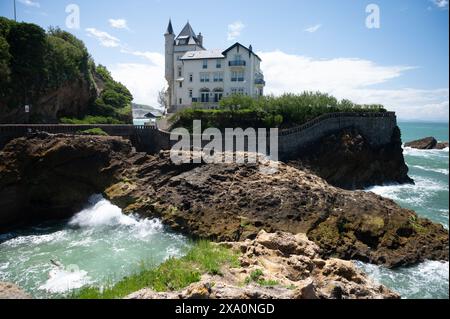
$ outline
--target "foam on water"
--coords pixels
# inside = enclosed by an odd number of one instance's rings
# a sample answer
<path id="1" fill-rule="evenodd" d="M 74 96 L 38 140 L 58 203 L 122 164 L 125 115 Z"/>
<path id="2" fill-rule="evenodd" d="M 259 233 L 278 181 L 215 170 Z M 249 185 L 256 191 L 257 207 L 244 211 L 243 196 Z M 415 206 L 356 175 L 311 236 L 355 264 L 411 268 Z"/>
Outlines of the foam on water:
<path id="1" fill-rule="evenodd" d="M 439 150 L 421 150 L 404 147 L 404 154 L 406 162 L 410 170 L 409 175 L 415 180 L 415 185 L 390 185 L 373 187 L 368 190 L 393 200 L 403 207 L 414 210 L 421 216 L 442 224 L 447 230 L 449 226 L 449 210 L 448 206 L 449 198 L 449 149 Z M 385 268 L 358 262 L 357 263 L 370 277 L 398 292 L 405 298 L 449 298 L 449 262 L 428 261 L 413 267 L 391 270 Z M 409 135 L 418 134 L 429 135 L 430 130 L 438 128 L 425 125 L 424 132 L 416 133 L 417 128 L 412 124 L 407 124 L 412 129 L 405 132 Z M 443 126 L 440 135 L 448 135 L 448 127 Z M 407 140 L 412 140 L 420 137 L 414 135 Z"/>
<path id="2" fill-rule="evenodd" d="M 35 227 L 12 233 L 2 235 L 0 243 L 0 280 L 16 283 L 38 298 L 59 296 L 89 284 L 101 286 L 114 282 L 140 269 L 142 262 L 156 265 L 171 257 L 181 257 L 188 249 L 190 244 L 184 236 L 170 232 L 156 219 L 140 219 L 134 216 L 125 216 L 119 208 L 97 195 L 91 198 L 89 206 L 65 223 Z"/>
<path id="3" fill-rule="evenodd" d="M 432 299 L 447 299 L 449 296 L 448 292 L 449 272 L 449 262 L 427 261 L 416 266 L 394 270 L 392 270 L 377 266 L 360 262 L 355 262 L 357 266 L 365 272 L 377 282 L 385 285 L 393 289 L 406 299 L 421 299 L 425 298 Z"/>
<path id="4" fill-rule="evenodd" d="M 76 289 L 80 288 L 91 283 L 92 282 L 86 271 L 82 270 L 74 270 L 54 269 L 49 272 L 49 278 L 46 283 L 38 287 L 38 289 L 55 294 L 59 293 L 59 294 Z"/>

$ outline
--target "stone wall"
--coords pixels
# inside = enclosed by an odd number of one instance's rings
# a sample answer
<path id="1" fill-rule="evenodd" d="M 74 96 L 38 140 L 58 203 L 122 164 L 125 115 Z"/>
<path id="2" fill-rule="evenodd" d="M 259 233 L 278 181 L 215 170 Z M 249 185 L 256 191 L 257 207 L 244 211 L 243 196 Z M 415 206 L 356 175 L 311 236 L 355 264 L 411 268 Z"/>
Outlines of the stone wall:
<path id="1" fill-rule="evenodd" d="M 348 128 L 356 128 L 369 142 L 372 146 L 379 146 L 389 144 L 397 124 L 395 113 L 391 112 L 385 113 L 335 113 L 322 116 L 299 127 L 287 130 L 280 131 L 279 138 L 279 149 L 280 157 L 285 158 L 295 154 L 309 145 L 318 141 L 324 137 L 338 131 Z"/>
<path id="2" fill-rule="evenodd" d="M 279 132 L 279 158 L 285 159 L 295 155 L 309 145 L 334 132 L 347 128 L 353 127 L 359 130 L 370 143 L 375 146 L 380 146 L 390 143 L 392 135 L 397 124 L 395 113 L 335 113 L 322 116 L 301 126 Z M 121 136 L 125 138 L 130 139 L 138 151 L 152 153 L 156 153 L 162 150 L 169 150 L 177 141 L 170 141 L 170 133 L 158 130 L 154 127 L 144 126 L 122 125 L 0 125 L 0 149 L 4 147 L 10 140 L 38 131 L 43 131 L 51 133 L 59 133 L 74 134 L 77 132 L 99 127 L 111 136 Z M 202 142 L 203 147 L 209 142 Z M 247 149 L 247 140 L 245 143 L 245 149 Z"/>

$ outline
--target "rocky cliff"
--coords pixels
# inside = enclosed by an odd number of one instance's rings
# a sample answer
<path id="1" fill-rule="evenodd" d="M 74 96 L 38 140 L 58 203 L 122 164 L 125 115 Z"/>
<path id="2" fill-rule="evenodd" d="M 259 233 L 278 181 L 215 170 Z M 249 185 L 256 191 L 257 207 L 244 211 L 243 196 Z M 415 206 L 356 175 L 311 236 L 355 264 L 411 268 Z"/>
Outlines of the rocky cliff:
<path id="1" fill-rule="evenodd" d="M 40 96 L 35 104 L 30 109 L 30 114 L 25 113 L 23 108 L 16 108 L 10 109 L 7 105 L 0 102 L 0 123 L 26 123 L 30 122 L 51 123 L 58 123 L 61 117 L 80 117 L 88 113 L 89 107 L 99 95 L 101 90 L 98 88 L 103 86 L 103 82 L 100 78 L 96 76 L 96 87 L 83 78 L 66 84 L 56 89 L 50 90 Z"/>
<path id="2" fill-rule="evenodd" d="M 124 209 L 125 213 L 135 213 L 147 217 L 157 217 L 173 229 L 193 236 L 221 241 L 242 241 L 255 238 L 261 229 L 271 232 L 282 231 L 295 234 L 304 233 L 321 248 L 321 256 L 360 260 L 391 267 L 413 264 L 427 259 L 436 260 L 448 260 L 448 232 L 442 226 L 417 216 L 415 212 L 400 207 L 394 202 L 371 193 L 356 191 L 346 191 L 329 185 L 325 180 L 308 172 L 280 163 L 276 172 L 268 173 L 267 163 L 239 165 L 188 164 L 174 165 L 166 151 L 156 156 L 136 153 L 127 140 L 110 137 L 71 136 L 42 134 L 13 140 L 0 154 L 0 227 L 26 221 L 41 221 L 52 218 L 66 217 L 75 212 L 85 203 L 89 195 L 102 192 L 114 203 Z"/>
<path id="3" fill-rule="evenodd" d="M 393 135 L 390 143 L 382 146 L 373 146 L 368 141 L 357 129 L 347 129 L 328 136 L 316 143 L 303 150 L 296 160 L 289 161 L 288 164 L 294 167 L 307 170 L 323 178 L 332 185 L 346 189 L 363 189 L 371 186 L 395 183 L 413 183 L 412 179 L 408 177 L 408 168 L 404 160 L 400 130 L 397 126 Z"/>

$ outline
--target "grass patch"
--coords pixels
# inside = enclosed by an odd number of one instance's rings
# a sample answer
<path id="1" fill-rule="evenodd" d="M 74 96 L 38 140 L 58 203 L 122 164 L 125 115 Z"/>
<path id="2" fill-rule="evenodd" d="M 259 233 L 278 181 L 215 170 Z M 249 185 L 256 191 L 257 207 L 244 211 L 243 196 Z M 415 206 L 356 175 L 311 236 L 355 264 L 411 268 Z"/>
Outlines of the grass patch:
<path id="1" fill-rule="evenodd" d="M 105 131 L 100 128 L 95 128 L 86 130 L 80 131 L 78 131 L 77 134 L 82 135 L 87 135 L 104 136 L 108 136 L 108 135 Z"/>
<path id="2" fill-rule="evenodd" d="M 258 269 L 252 272 L 249 277 L 246 278 L 245 283 L 247 285 L 253 282 L 254 282 L 260 285 L 261 286 L 268 286 L 270 287 L 279 285 L 279 282 L 274 280 L 265 280 L 263 277 L 264 275 L 262 270 Z"/>
<path id="3" fill-rule="evenodd" d="M 232 267 L 238 267 L 239 263 L 238 259 L 239 255 L 230 249 L 219 246 L 206 241 L 199 241 L 195 245 L 187 254 L 186 256 L 178 259 L 172 258 L 157 267 L 146 269 L 144 265 L 141 271 L 133 275 L 124 278 L 116 284 L 107 286 L 102 289 L 95 287 L 89 287 L 83 288 L 73 293 L 72 298 L 77 299 L 113 299 L 122 298 L 132 293 L 140 290 L 144 288 L 150 288 L 158 292 L 169 291 L 175 291 L 186 287 L 195 282 L 200 281 L 202 274 L 207 273 L 215 275 L 220 273 L 221 268 L 225 265 Z"/>

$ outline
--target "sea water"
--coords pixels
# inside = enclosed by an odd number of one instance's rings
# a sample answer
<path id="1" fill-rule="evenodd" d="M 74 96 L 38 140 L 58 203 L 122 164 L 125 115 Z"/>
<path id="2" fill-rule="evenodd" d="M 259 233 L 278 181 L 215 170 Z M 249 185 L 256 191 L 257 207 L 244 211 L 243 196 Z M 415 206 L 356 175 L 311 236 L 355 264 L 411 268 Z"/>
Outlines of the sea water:
<path id="1" fill-rule="evenodd" d="M 421 216 L 441 224 L 448 229 L 449 225 L 449 149 L 439 150 L 419 150 L 404 147 L 405 160 L 409 168 L 409 176 L 414 179 L 416 185 L 391 185 L 375 187 L 368 190 L 392 199 L 403 207 L 414 210 Z M 360 263 L 357 264 L 375 280 L 397 291 L 405 298 L 449 298 L 449 262 L 428 261 L 416 266 L 394 270 L 390 270 L 377 266 Z M 412 141 L 433 135 L 439 141 L 449 141 L 449 128 L 448 123 L 415 123 L 410 122 L 398 124 L 402 131 L 402 138 L 404 142 Z"/>
<path id="2" fill-rule="evenodd" d="M 156 219 L 144 219 L 124 215 L 121 210 L 100 196 L 93 196 L 87 208 L 64 223 L 43 225 L 16 232 L 0 235 L 0 281 L 15 283 L 37 298 L 54 298 L 69 296 L 72 291 L 87 285 L 103 286 L 113 284 L 125 276 L 139 271 L 144 266 L 156 266 L 170 257 L 181 257 L 189 248 L 190 244 L 184 236 L 170 232 Z"/>

